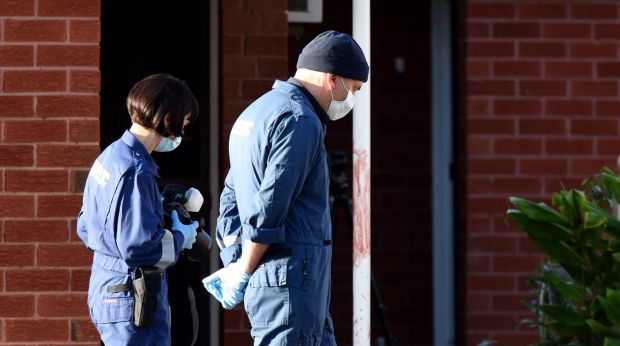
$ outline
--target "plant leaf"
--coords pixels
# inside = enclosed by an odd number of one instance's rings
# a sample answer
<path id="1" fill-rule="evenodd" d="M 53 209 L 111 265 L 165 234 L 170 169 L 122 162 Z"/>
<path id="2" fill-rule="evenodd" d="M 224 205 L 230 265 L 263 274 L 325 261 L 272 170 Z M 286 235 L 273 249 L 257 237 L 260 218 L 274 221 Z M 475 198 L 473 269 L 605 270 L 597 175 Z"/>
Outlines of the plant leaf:
<path id="1" fill-rule="evenodd" d="M 559 240 L 568 240 L 572 239 L 572 231 L 566 227 L 553 223 L 544 222 L 533 220 L 520 210 L 513 209 L 509 209 L 506 214 L 510 218 L 515 221 L 520 228 L 527 233 L 531 238 L 536 239 L 548 240 L 552 241 Z"/>
<path id="2" fill-rule="evenodd" d="M 620 337 L 620 333 L 617 332 L 613 330 L 601 323 L 593 319 L 588 319 L 586 322 L 589 326 L 592 331 L 597 335 L 601 337 L 605 337 L 618 338 Z"/>
<path id="3" fill-rule="evenodd" d="M 559 277 L 553 272 L 546 272 L 545 276 L 548 282 L 554 290 L 561 294 L 564 297 L 575 301 L 584 302 L 585 299 L 583 291 L 583 286 L 579 285 L 571 280 L 569 281 Z"/>
<path id="4" fill-rule="evenodd" d="M 565 217 L 559 213 L 554 209 L 543 203 L 535 203 L 521 198 L 515 197 L 509 197 L 510 202 L 516 207 L 523 212 L 530 218 L 538 221 L 559 223 L 568 226 L 569 224 Z"/>
<path id="5" fill-rule="evenodd" d="M 584 213 L 583 224 L 583 228 L 587 230 L 591 230 L 599 228 L 605 225 L 607 221 L 607 218 L 603 215 L 593 212 L 586 212 Z"/>
<path id="6" fill-rule="evenodd" d="M 568 326 L 574 327 L 581 326 L 586 324 L 586 318 L 582 315 L 578 313 L 573 310 L 563 307 L 548 305 L 539 306 L 543 312 L 558 322 Z"/>

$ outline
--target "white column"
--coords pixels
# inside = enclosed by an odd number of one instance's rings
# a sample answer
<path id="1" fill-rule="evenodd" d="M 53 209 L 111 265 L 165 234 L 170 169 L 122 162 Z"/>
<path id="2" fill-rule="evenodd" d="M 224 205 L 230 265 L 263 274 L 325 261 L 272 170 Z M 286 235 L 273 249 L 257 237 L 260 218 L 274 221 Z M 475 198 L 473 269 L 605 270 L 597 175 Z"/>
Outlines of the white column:
<path id="1" fill-rule="evenodd" d="M 371 216 L 371 188 L 370 183 L 371 171 L 370 100 L 370 78 L 357 94 L 353 117 L 353 237 L 353 345 L 360 346 L 370 345 L 371 275 L 371 258 L 370 254 L 371 244 L 370 238 L 371 230 L 370 224 Z M 371 67 L 370 56 L 370 0 L 353 0 L 353 37 L 361 47 Z"/>

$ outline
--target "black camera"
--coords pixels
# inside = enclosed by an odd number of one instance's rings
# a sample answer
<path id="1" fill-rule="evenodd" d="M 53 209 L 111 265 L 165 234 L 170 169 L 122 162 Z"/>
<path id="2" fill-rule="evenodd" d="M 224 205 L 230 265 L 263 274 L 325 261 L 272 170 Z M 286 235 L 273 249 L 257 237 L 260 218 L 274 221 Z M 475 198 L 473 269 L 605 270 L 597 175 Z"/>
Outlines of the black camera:
<path id="1" fill-rule="evenodd" d="M 204 200 L 201 193 L 197 189 L 177 184 L 170 184 L 165 186 L 162 193 L 163 199 L 164 220 L 165 228 L 170 229 L 171 225 L 170 213 L 174 210 L 176 210 L 180 221 L 185 224 L 189 224 L 193 221 L 189 212 L 199 212 Z M 207 261 L 209 256 L 209 252 L 212 244 L 212 239 L 201 227 L 197 231 L 196 241 L 190 250 L 183 250 L 182 254 L 190 261 L 198 262 Z"/>

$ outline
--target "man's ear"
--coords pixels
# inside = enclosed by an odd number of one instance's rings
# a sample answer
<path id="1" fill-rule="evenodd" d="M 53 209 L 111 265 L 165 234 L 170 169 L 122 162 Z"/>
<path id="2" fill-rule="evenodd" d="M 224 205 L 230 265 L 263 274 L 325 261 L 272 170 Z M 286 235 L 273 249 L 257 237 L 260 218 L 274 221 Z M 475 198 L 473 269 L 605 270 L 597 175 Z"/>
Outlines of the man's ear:
<path id="1" fill-rule="evenodd" d="M 334 89 L 336 85 L 337 75 L 330 73 L 326 73 L 326 81 L 329 88 L 329 89 L 333 90 Z"/>

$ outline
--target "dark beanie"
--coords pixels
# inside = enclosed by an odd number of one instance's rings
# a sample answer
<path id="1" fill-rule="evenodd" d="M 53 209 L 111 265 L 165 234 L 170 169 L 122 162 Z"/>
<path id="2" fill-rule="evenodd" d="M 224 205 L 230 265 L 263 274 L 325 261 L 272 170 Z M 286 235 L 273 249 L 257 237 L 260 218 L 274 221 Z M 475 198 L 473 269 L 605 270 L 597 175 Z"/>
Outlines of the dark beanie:
<path id="1" fill-rule="evenodd" d="M 344 77 L 365 82 L 368 80 L 369 66 L 361 48 L 350 35 L 331 30 L 320 34 L 305 46 L 298 58 L 296 68 L 303 68 L 315 71 L 332 73 Z"/>

